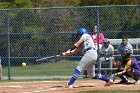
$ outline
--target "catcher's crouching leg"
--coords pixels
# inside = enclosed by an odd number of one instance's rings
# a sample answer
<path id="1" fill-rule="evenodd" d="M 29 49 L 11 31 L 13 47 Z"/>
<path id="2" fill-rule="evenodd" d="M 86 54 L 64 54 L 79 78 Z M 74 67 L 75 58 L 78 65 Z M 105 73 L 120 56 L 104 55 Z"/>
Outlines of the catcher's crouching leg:
<path id="1" fill-rule="evenodd" d="M 117 83 L 119 84 L 124 84 L 128 83 L 128 74 L 126 72 L 125 74 L 117 75 L 117 76 L 122 80 Z M 123 70 L 117 69 L 117 72 L 121 72 Z"/>
<path id="2" fill-rule="evenodd" d="M 121 78 L 121 81 L 117 83 L 120 84 L 124 84 L 128 83 L 128 77 L 124 75 L 119 75 L 119 78 Z"/>
<path id="3" fill-rule="evenodd" d="M 130 69 L 127 70 L 127 74 L 137 82 L 138 80 L 139 82 L 140 77 L 136 74 L 140 72 L 137 72 L 137 71 L 130 68 Z"/>

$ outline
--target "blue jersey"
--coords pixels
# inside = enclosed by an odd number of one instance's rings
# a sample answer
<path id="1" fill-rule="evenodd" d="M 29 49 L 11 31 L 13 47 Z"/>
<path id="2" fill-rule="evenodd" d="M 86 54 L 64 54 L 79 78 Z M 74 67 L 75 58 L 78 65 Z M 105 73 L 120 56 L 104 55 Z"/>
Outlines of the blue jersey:
<path id="1" fill-rule="evenodd" d="M 122 54 L 124 50 L 124 49 L 128 49 L 131 50 L 132 55 L 133 53 L 133 48 L 131 44 L 129 43 L 125 45 L 121 43 L 118 47 L 118 54 Z"/>

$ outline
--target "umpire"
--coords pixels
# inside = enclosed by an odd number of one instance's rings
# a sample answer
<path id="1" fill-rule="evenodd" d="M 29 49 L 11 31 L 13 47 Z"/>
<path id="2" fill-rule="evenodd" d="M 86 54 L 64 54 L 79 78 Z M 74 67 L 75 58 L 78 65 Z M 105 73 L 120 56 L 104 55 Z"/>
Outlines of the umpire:
<path id="1" fill-rule="evenodd" d="M 118 47 L 118 56 L 116 57 L 115 58 L 116 61 L 118 61 L 122 62 L 124 58 L 122 57 L 124 56 L 122 56 L 125 49 L 129 49 L 131 53 L 132 56 L 133 54 L 133 48 L 131 44 L 129 43 L 127 38 L 123 38 L 119 46 Z"/>
<path id="2" fill-rule="evenodd" d="M 118 54 L 121 55 L 122 55 L 122 54 L 125 49 L 129 49 L 132 55 L 133 53 L 133 48 L 131 44 L 129 43 L 127 38 L 123 38 L 125 39 L 122 39 L 122 41 L 120 45 L 118 47 Z"/>

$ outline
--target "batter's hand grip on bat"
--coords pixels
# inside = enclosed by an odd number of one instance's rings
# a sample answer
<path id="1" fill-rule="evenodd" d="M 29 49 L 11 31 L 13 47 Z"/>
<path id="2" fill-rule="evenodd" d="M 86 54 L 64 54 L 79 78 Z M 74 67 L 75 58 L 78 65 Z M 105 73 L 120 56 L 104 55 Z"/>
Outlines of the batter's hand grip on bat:
<path id="1" fill-rule="evenodd" d="M 63 54 L 62 54 L 58 55 L 55 56 L 58 57 L 63 56 Z"/>
<path id="2" fill-rule="evenodd" d="M 56 55 L 56 57 L 60 57 L 60 55 Z"/>

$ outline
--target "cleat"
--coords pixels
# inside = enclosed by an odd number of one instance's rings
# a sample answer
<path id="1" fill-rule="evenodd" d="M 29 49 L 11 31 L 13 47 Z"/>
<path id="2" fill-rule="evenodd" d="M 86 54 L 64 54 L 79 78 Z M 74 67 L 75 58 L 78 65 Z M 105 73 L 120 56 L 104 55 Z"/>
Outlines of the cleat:
<path id="1" fill-rule="evenodd" d="M 79 86 L 70 85 L 66 85 L 65 88 L 78 88 Z"/>
<path id="2" fill-rule="evenodd" d="M 74 88 L 74 86 L 72 85 L 66 85 L 65 88 Z"/>
<path id="3" fill-rule="evenodd" d="M 110 79 L 108 82 L 106 82 L 105 86 L 109 86 L 113 84 L 113 80 Z"/>

